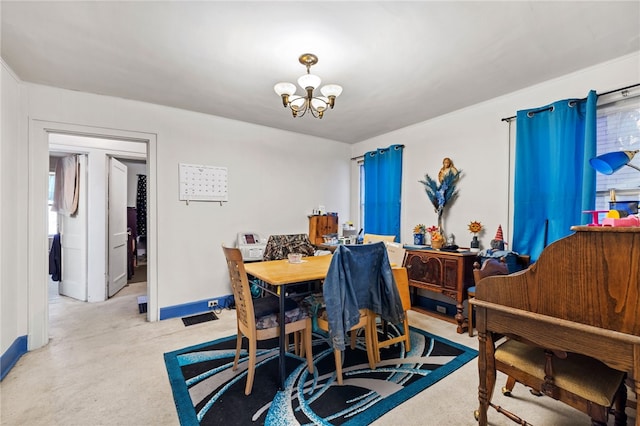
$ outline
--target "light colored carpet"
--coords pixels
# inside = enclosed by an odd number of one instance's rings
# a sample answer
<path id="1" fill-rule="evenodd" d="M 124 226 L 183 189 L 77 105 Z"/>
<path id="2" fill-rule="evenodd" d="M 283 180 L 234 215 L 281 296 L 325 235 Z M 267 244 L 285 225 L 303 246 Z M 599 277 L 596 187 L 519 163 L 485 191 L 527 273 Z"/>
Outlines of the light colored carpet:
<path id="1" fill-rule="evenodd" d="M 24 355 L 0 384 L 0 425 L 178 425 L 178 420 L 163 360 L 163 353 L 236 333 L 235 311 L 225 310 L 218 315 L 220 320 L 185 327 L 179 318 L 150 323 L 138 312 L 137 297 L 145 291 L 146 283 L 136 283 L 126 287 L 115 297 L 103 303 L 83 303 L 62 296 L 52 298 L 50 304 L 50 342 L 47 346 Z M 422 425 L 474 425 L 473 411 L 477 407 L 478 363 L 473 361 L 374 422 L 375 426 Z M 573 426 L 591 424 L 587 416 L 547 397 L 536 398 L 520 385 L 516 385 L 513 398 L 506 398 L 497 390 L 494 401 L 535 425 Z M 453 324 L 410 311 L 410 324 L 477 350 L 477 338 L 456 334 Z M 510 420 L 492 410 L 489 414 L 490 425 L 513 425 Z M 629 425 L 635 424 L 635 410 L 628 409 Z M 497 385 L 502 386 L 506 377 L 500 374 Z"/>

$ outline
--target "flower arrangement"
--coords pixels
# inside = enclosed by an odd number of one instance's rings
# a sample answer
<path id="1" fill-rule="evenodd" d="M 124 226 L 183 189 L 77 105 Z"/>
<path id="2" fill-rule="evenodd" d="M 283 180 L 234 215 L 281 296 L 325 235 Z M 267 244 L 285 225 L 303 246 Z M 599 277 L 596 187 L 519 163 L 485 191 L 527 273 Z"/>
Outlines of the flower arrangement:
<path id="1" fill-rule="evenodd" d="M 426 226 L 423 224 L 417 224 L 413 229 L 413 233 L 416 234 L 425 234 L 426 232 Z"/>
<path id="2" fill-rule="evenodd" d="M 441 232 L 439 228 L 436 226 L 432 226 L 428 228 L 427 227 L 427 231 L 430 235 L 431 245 L 432 248 L 436 249 L 440 249 L 444 244 L 444 237 Z"/>
<path id="3" fill-rule="evenodd" d="M 440 183 L 436 180 L 432 179 L 427 173 L 425 176 L 425 180 L 418 181 L 424 185 L 426 194 L 431 202 L 438 217 L 438 225 L 441 232 L 442 228 L 442 216 L 445 206 L 457 198 L 458 194 L 458 190 L 456 188 L 456 183 L 462 171 L 460 171 L 445 173 Z"/>
<path id="4" fill-rule="evenodd" d="M 443 235 L 442 234 L 437 226 L 432 226 L 426 229 L 426 231 L 430 234 L 432 243 L 434 241 L 444 241 Z"/>

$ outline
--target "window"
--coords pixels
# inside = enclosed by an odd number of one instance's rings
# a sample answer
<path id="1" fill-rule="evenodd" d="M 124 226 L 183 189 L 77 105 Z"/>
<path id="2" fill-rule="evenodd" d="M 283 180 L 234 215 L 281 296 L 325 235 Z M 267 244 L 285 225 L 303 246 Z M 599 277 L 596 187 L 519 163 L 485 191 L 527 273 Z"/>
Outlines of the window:
<path id="1" fill-rule="evenodd" d="M 615 151 L 640 149 L 640 96 L 625 98 L 598 106 L 597 113 L 597 155 Z M 596 173 L 596 210 L 609 210 L 610 191 L 615 189 L 616 201 L 640 201 L 640 171 L 626 166 L 611 175 Z M 633 158 L 632 163 L 640 167 L 640 153 Z"/>
<path id="2" fill-rule="evenodd" d="M 55 173 L 50 171 L 49 175 L 48 208 L 48 235 L 51 236 L 58 232 L 58 213 L 51 210 L 53 203 L 53 197 L 55 185 Z"/>

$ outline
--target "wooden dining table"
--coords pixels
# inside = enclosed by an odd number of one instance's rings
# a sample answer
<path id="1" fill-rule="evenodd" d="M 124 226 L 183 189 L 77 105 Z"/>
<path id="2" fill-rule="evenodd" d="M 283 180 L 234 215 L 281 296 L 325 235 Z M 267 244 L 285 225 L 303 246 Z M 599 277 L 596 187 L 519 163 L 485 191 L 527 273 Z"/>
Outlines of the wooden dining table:
<path id="1" fill-rule="evenodd" d="M 281 326 L 285 323 L 285 300 L 287 296 L 287 286 L 304 282 L 325 279 L 332 259 L 331 255 L 304 257 L 300 263 L 290 263 L 287 259 L 259 262 L 245 263 L 245 270 L 247 274 L 275 287 L 278 291 L 279 297 L 279 322 L 280 326 L 279 347 L 279 370 L 280 390 L 284 390 L 285 374 L 286 376 L 285 363 L 286 342 L 285 327 Z"/>

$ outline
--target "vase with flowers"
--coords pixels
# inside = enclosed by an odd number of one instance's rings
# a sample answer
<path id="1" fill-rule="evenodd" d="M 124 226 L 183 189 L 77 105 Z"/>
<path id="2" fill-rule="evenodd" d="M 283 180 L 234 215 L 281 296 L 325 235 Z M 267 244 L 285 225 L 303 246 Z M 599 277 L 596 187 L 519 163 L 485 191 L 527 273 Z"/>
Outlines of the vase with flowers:
<path id="1" fill-rule="evenodd" d="M 478 221 L 472 221 L 468 226 L 469 231 L 473 234 L 472 240 L 470 244 L 470 252 L 479 252 L 480 249 L 479 246 L 478 234 L 480 234 L 484 228 L 483 228 L 482 224 Z"/>
<path id="2" fill-rule="evenodd" d="M 426 226 L 423 224 L 419 224 L 415 226 L 413 230 L 414 242 L 415 245 L 423 245 L 425 244 L 425 240 Z"/>
<path id="3" fill-rule="evenodd" d="M 444 239 L 443 235 L 439 229 L 439 228 L 435 226 L 430 226 L 432 227 L 427 228 L 427 232 L 429 233 L 431 241 L 431 247 L 435 249 L 441 249 L 444 244 Z"/>
<path id="4" fill-rule="evenodd" d="M 443 221 L 443 215 L 445 207 L 456 199 L 458 195 L 458 191 L 456 185 L 462 171 L 452 168 L 447 173 L 443 173 L 437 180 L 432 179 L 427 173 L 424 180 L 418 181 L 424 185 L 425 191 L 434 208 L 437 215 L 439 233 L 444 236 Z"/>

